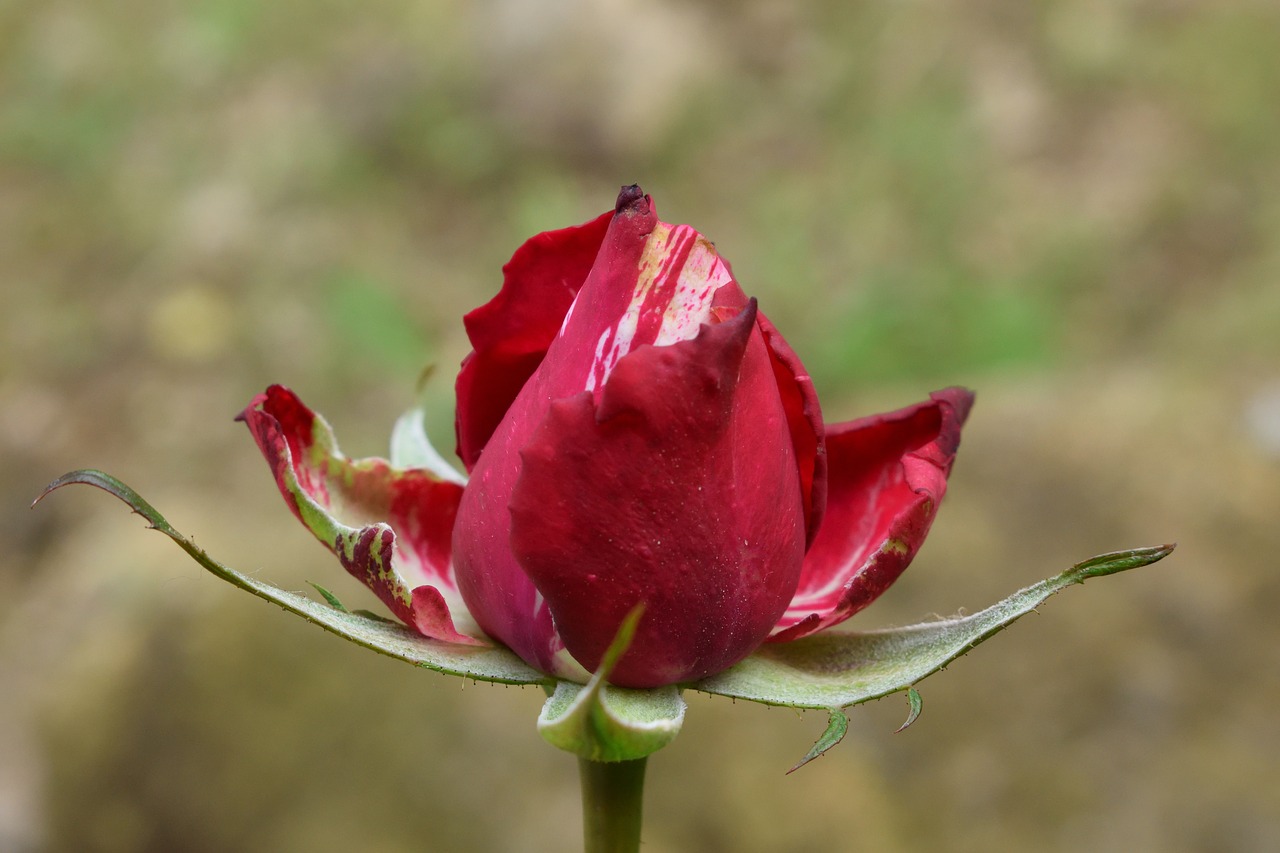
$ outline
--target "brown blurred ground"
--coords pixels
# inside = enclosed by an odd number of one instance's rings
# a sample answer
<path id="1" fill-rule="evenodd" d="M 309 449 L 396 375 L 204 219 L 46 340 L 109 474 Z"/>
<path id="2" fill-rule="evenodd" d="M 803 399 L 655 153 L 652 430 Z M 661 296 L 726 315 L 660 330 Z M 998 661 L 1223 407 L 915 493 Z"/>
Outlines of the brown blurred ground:
<path id="1" fill-rule="evenodd" d="M 578 842 L 575 765 L 535 735 L 540 692 L 467 685 L 364 653 L 218 583 L 102 494 L 70 491 L 29 512 L 26 502 L 59 472 L 91 464 L 123 477 L 220 559 L 290 589 L 318 580 L 352 600 L 362 595 L 288 514 L 235 413 L 268 382 L 286 382 L 331 419 L 350 453 L 378 454 L 424 363 L 437 364 L 430 429 L 441 447 L 451 447 L 451 373 L 467 348 L 458 317 L 496 291 L 500 266 L 523 237 L 606 210 L 619 184 L 641 181 L 668 220 L 692 222 L 712 238 L 813 370 L 831 420 L 906 403 L 947 382 L 980 390 L 947 502 L 923 555 L 891 593 L 857 621 L 868 628 L 978 607 L 1094 552 L 1177 539 L 1179 552 L 1160 566 L 1072 591 L 922 686 L 926 713 L 908 732 L 891 737 L 906 708 L 895 699 L 854 710 L 847 742 L 797 775 L 782 776 L 822 729 L 821 718 L 693 695 L 685 733 L 651 762 L 646 850 L 1280 850 L 1279 686 L 1280 532 L 1280 14 L 1270 3 L 1090 2 L 926 4 L 591 2 L 122 2 L 10 3 L 0 9 L 0 850 L 10 851 L 569 850 Z"/>

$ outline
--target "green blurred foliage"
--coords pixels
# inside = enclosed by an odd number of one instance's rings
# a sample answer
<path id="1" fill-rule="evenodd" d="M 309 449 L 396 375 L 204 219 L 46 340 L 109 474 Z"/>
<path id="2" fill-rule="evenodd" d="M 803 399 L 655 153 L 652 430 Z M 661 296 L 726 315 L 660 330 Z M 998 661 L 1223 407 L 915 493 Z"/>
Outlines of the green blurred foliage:
<path id="1" fill-rule="evenodd" d="M 823 728 L 821 719 L 694 697 L 686 732 L 651 763 L 647 850 L 1256 850 L 1280 848 L 1276 670 L 1280 488 L 1280 51 L 1280 9 L 1262 1 L 985 0 L 953 5 L 901 2 L 425 2 L 50 0 L 0 6 L 0 602 L 0 850 L 565 850 L 577 843 L 574 762 L 545 746 L 532 730 L 540 695 L 461 685 L 360 653 L 218 586 L 100 496 L 63 494 L 29 514 L 24 503 L 58 472 L 92 464 L 124 477 L 216 556 L 285 586 L 320 581 L 351 603 L 360 594 L 289 516 L 234 413 L 269 382 L 288 383 L 331 420 L 351 454 L 376 454 L 428 362 L 429 429 L 441 447 L 451 446 L 451 371 L 468 349 L 459 317 L 497 291 L 502 264 L 523 238 L 607 210 L 620 183 L 641 182 L 668 220 L 692 222 L 715 242 L 812 370 L 832 421 L 906 403 L 953 381 L 981 390 L 945 510 L 917 565 L 859 624 L 888 624 L 980 605 L 1091 553 L 1178 538 L 1179 553 L 1152 571 L 1074 593 L 922 687 L 926 712 L 908 732 L 889 738 L 906 710 L 896 701 L 856 710 L 845 744 L 796 775 L 782 776 Z"/>

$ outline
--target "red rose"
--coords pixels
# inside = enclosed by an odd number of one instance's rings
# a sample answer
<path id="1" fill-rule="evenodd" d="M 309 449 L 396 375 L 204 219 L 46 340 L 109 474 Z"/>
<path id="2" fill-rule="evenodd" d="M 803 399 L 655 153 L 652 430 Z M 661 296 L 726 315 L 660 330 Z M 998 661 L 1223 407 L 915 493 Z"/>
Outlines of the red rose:
<path id="1" fill-rule="evenodd" d="M 811 381 L 796 355 L 741 289 L 711 243 L 691 228 L 659 222 L 651 200 L 635 186 L 622 189 L 615 210 L 581 226 L 537 235 L 515 252 L 498 296 L 464 318 L 474 348 L 458 374 L 457 450 L 471 476 L 465 483 L 442 463 L 408 421 L 397 426 L 417 452 L 390 460 L 346 460 L 324 422 L 278 385 L 257 398 L 243 414 L 294 511 L 403 621 L 427 636 L 451 642 L 476 642 L 484 632 L 542 671 L 577 681 L 596 668 L 625 615 L 641 602 L 646 606 L 637 634 L 609 680 L 621 686 L 648 687 L 692 681 L 728 668 L 767 641 L 790 641 L 844 620 L 882 593 L 911 561 L 935 516 L 973 395 L 952 388 L 899 412 L 824 427 Z"/>

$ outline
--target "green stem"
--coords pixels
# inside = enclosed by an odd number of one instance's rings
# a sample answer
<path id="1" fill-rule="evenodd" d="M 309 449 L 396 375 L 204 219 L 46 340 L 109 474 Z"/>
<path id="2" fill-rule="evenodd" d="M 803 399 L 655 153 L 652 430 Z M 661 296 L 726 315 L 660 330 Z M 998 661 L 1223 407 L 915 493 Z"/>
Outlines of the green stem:
<path id="1" fill-rule="evenodd" d="M 637 853 L 640 844 L 644 779 L 647 757 L 634 760 L 615 762 L 601 762 L 579 759 L 583 803 L 584 853 Z"/>

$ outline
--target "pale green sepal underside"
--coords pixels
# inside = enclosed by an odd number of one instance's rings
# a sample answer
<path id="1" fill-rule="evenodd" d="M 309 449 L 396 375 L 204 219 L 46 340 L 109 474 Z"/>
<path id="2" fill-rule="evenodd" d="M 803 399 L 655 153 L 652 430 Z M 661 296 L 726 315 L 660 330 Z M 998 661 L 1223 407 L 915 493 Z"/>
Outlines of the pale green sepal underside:
<path id="1" fill-rule="evenodd" d="M 538 718 L 538 729 L 545 740 L 557 747 L 593 761 L 610 762 L 630 760 L 645 757 L 670 743 L 679 733 L 687 707 L 678 688 L 672 686 L 642 690 L 625 689 L 603 684 L 594 692 L 587 686 L 561 680 Z"/>
<path id="2" fill-rule="evenodd" d="M 429 639 L 396 622 L 318 602 L 299 594 L 281 589 L 244 575 L 218 562 L 173 528 L 160 513 L 126 484 L 107 474 L 94 470 L 79 470 L 63 475 L 47 487 L 36 502 L 62 486 L 79 483 L 95 486 L 117 497 L 149 522 L 151 527 L 168 536 L 204 568 L 225 581 L 278 605 L 282 608 L 358 645 L 410 663 L 443 673 L 483 681 L 519 685 L 552 683 L 552 678 L 530 667 L 508 650 L 499 646 L 468 646 Z"/>
<path id="3" fill-rule="evenodd" d="M 615 687 L 606 683 L 609 674 L 633 638 L 643 607 L 638 605 L 624 620 L 596 672 L 586 686 L 560 681 L 544 706 L 537 723 L 538 731 L 550 744 L 591 761 L 616 762 L 642 758 L 665 746 L 680 732 L 687 706 L 675 686 L 638 690 Z"/>
<path id="4" fill-rule="evenodd" d="M 1082 562 L 1056 576 L 1026 588 L 992 606 L 970 616 L 930 622 L 907 627 L 859 633 L 828 631 L 788 643 L 767 644 L 731 669 L 687 686 L 704 692 L 775 705 L 817 709 L 833 709 L 851 706 L 910 688 L 1031 611 L 1056 592 L 1092 577 L 1099 577 L 1154 563 L 1173 551 L 1173 544 L 1101 555 Z"/>

